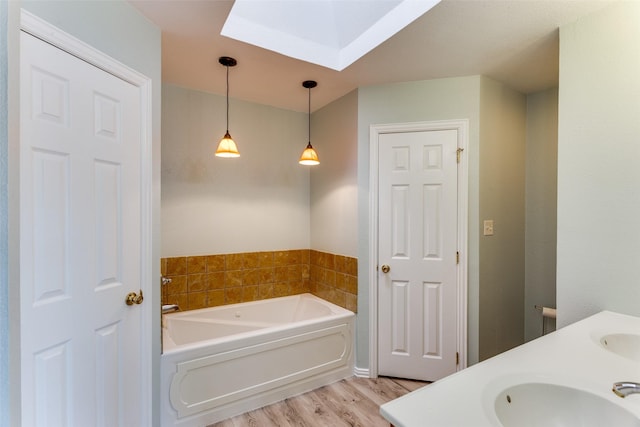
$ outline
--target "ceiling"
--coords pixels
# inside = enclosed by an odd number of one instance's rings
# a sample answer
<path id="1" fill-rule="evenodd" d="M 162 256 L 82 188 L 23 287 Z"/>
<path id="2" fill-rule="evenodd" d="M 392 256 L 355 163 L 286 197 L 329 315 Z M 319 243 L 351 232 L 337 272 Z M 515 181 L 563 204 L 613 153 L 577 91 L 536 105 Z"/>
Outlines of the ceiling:
<path id="1" fill-rule="evenodd" d="M 426 13 L 342 71 L 338 71 L 300 60 L 220 35 L 233 4 L 233 0 L 128 0 L 162 31 L 162 82 L 217 94 L 225 95 L 226 69 L 218 63 L 219 56 L 232 56 L 239 64 L 230 70 L 230 97 L 300 112 L 307 111 L 307 90 L 300 84 L 305 80 L 317 80 L 319 85 L 312 91 L 312 110 L 316 110 L 359 87 L 389 83 L 482 74 L 502 82 L 525 94 L 556 86 L 558 78 L 558 28 L 606 6 L 616 0 L 443 0 Z M 379 0 L 357 0 L 363 2 L 374 2 Z"/>

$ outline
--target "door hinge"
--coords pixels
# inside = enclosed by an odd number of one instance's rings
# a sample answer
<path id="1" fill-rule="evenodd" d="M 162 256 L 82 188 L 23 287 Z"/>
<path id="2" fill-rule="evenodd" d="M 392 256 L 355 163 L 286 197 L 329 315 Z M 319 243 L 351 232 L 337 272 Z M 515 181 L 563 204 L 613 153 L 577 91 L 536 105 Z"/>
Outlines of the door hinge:
<path id="1" fill-rule="evenodd" d="M 460 255 L 458 250 L 456 253 L 456 264 L 459 264 L 460 259 Z"/>
<path id="2" fill-rule="evenodd" d="M 459 365 L 459 352 L 456 352 L 456 365 Z"/>
<path id="3" fill-rule="evenodd" d="M 460 163 L 461 155 L 461 154 L 464 150 L 463 148 L 459 148 L 456 150 L 457 162 L 458 163 Z"/>

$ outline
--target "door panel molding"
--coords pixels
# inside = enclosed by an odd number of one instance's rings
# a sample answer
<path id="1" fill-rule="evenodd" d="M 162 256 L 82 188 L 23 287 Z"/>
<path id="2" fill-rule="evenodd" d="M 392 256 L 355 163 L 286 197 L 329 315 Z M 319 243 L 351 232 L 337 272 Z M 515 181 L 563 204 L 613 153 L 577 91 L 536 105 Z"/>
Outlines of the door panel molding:
<path id="1" fill-rule="evenodd" d="M 459 363 L 456 370 L 467 368 L 467 317 L 468 268 L 467 264 L 468 230 L 468 131 L 469 126 L 468 119 L 449 120 L 383 124 L 376 124 L 370 125 L 369 198 L 369 316 L 369 365 L 368 376 L 375 379 L 378 375 L 378 276 L 377 265 L 379 257 L 378 250 L 378 195 L 379 138 L 381 134 L 394 133 L 447 130 L 456 130 L 458 139 L 457 144 L 459 151 L 462 150 L 457 170 L 458 189 L 457 194 L 457 246 L 459 254 L 459 262 L 457 266 L 457 281 L 456 285 L 457 301 L 457 350 L 459 354 Z"/>

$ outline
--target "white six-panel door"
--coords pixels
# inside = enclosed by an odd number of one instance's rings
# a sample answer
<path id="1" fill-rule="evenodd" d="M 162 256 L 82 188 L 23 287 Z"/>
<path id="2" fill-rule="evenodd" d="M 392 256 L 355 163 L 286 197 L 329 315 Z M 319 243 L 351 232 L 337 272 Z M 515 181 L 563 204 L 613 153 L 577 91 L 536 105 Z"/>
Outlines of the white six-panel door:
<path id="1" fill-rule="evenodd" d="M 378 374 L 383 375 L 434 381 L 456 371 L 457 329 L 457 169 L 456 156 L 458 137 L 456 129 L 391 133 L 379 134 L 378 206 Z"/>
<path id="2" fill-rule="evenodd" d="M 22 423 L 26 426 L 139 426 L 145 423 L 142 376 L 141 305 L 125 305 L 126 294 L 141 290 L 141 102 L 140 89 L 26 33 L 21 32 L 21 71 L 20 231 Z"/>

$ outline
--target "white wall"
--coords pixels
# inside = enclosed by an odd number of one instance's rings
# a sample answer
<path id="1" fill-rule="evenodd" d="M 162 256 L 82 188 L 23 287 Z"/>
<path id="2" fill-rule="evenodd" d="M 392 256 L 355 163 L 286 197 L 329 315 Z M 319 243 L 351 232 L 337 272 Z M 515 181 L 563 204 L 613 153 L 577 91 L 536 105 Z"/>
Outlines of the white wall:
<path id="1" fill-rule="evenodd" d="M 230 99 L 229 130 L 241 154 L 240 158 L 220 158 L 213 155 L 226 129 L 226 97 L 163 84 L 162 139 L 162 257 L 299 249 L 310 248 L 309 167 L 298 164 L 298 159 L 308 140 L 306 114 Z M 219 66 L 218 74 L 220 79 L 225 79 L 225 67 Z"/>
<path id="2" fill-rule="evenodd" d="M 640 277 L 637 272 L 640 261 L 640 81 L 640 2 L 616 2 L 607 8 L 560 29 L 560 63 L 559 86 L 557 284 L 558 326 L 564 326 L 604 309 L 640 316 Z"/>
<path id="3" fill-rule="evenodd" d="M 358 285 L 358 305 L 356 366 L 363 369 L 369 368 L 369 314 L 374 308 L 368 306 L 370 293 L 369 272 L 371 268 L 368 261 L 369 251 L 369 161 L 369 125 L 374 124 L 395 123 L 455 119 L 469 119 L 469 147 L 465 155 L 469 155 L 469 184 L 468 297 L 468 360 L 470 364 L 477 362 L 478 356 L 479 283 L 478 279 L 479 265 L 478 240 L 479 152 L 480 76 L 443 79 L 359 88 L 358 93 Z"/>
<path id="4" fill-rule="evenodd" d="M 479 243 L 479 359 L 483 360 L 523 343 L 524 319 L 523 314 L 525 270 L 524 238 L 525 234 L 525 181 L 526 101 L 525 96 L 490 78 L 482 77 L 480 90 L 479 197 L 479 227 L 484 220 L 494 220 L 494 236 L 480 235 Z"/>
<path id="5" fill-rule="evenodd" d="M 525 342 L 542 335 L 542 319 L 541 312 L 535 309 L 535 305 L 551 307 L 556 307 L 556 285 L 557 177 L 558 95 L 558 89 L 554 88 L 527 96 L 526 186 L 526 203 L 525 260 L 525 291 L 524 304 L 525 326 Z M 551 318 L 546 321 L 549 330 L 553 330 L 554 322 Z"/>
<path id="6" fill-rule="evenodd" d="M 122 0 L 104 1 L 34 1 L 15 0 L 9 2 L 9 33 L 8 37 L 9 65 L 9 113 L 12 118 L 9 131 L 9 198 L 10 202 L 9 245 L 9 271 L 10 322 L 11 334 L 10 341 L 11 409 L 11 425 L 19 424 L 19 407 L 19 329 L 19 277 L 17 273 L 19 247 L 18 194 L 19 188 L 17 167 L 11 166 L 19 164 L 19 136 L 17 130 L 19 119 L 18 87 L 19 83 L 18 67 L 19 61 L 19 15 L 21 7 L 25 9 L 152 79 L 152 137 L 153 193 L 152 210 L 153 214 L 152 235 L 153 282 L 158 284 L 158 291 L 149 296 L 149 304 L 160 306 L 159 278 L 160 238 L 160 138 L 161 76 L 161 32 L 128 3 Z M 152 416 L 153 425 L 159 425 L 159 386 L 160 322 L 159 316 L 153 319 L 152 335 L 153 339 L 152 384 L 153 411 Z"/>
<path id="7" fill-rule="evenodd" d="M 310 208 L 311 212 L 311 249 L 353 257 L 357 257 L 357 227 L 358 223 L 357 196 L 357 120 L 358 99 L 357 91 L 353 91 L 312 114 L 311 142 L 319 153 L 321 164 L 311 168 Z"/>

